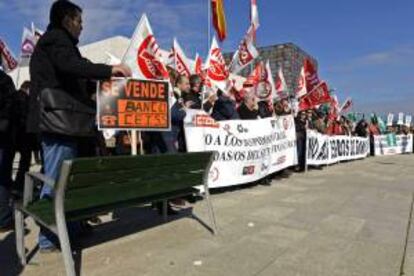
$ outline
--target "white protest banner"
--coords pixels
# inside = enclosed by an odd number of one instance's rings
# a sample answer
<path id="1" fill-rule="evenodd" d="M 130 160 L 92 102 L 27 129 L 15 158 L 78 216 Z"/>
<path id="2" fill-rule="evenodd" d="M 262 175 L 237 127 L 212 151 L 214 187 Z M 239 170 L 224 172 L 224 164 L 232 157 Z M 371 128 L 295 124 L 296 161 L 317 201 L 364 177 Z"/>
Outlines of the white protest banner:
<path id="1" fill-rule="evenodd" d="M 389 113 L 387 117 L 387 126 L 392 126 L 393 124 L 394 114 L 390 113 Z"/>
<path id="2" fill-rule="evenodd" d="M 341 161 L 359 159 L 367 157 L 370 149 L 369 144 L 369 138 L 346 136 L 343 135 L 339 136 L 330 136 L 318 133 L 314 131 L 307 131 L 307 165 L 323 165 L 335 163 Z"/>
<path id="3" fill-rule="evenodd" d="M 407 153 L 413 153 L 413 134 L 405 135 L 396 135 L 392 133 L 391 134 L 374 136 L 374 144 L 375 156 L 384 155 L 393 155 Z"/>
<path id="4" fill-rule="evenodd" d="M 404 113 L 400 112 L 399 114 L 398 112 L 398 120 L 397 125 L 403 125 L 404 123 Z"/>
<path id="5" fill-rule="evenodd" d="M 217 122 L 209 116 L 204 113 L 198 112 L 199 113 L 188 114 L 185 123 L 185 133 L 188 152 L 211 151 L 215 151 L 214 160 L 213 164 L 209 173 L 208 183 L 211 188 L 228 186 L 252 182 L 262 178 L 270 174 L 291 166 L 297 164 L 296 141 L 296 135 L 294 121 L 292 115 L 275 118 L 270 118 L 254 120 L 239 120 L 223 121 Z"/>

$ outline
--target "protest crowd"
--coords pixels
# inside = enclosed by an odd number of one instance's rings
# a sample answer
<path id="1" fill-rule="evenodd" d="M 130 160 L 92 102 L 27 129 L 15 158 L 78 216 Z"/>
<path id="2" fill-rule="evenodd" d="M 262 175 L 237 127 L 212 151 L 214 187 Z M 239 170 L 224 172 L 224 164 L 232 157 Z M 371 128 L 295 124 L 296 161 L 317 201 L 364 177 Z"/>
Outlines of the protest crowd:
<path id="1" fill-rule="evenodd" d="M 157 56 L 153 59 L 152 78 L 168 82 L 169 88 L 170 125 L 166 132 L 153 129 L 140 131 L 138 140 L 133 140 L 131 130 L 120 128 L 106 136 L 105 127 L 98 128 L 96 122 L 96 82 L 114 77 L 152 79 L 131 63 L 128 52 L 136 50 L 131 46 L 122 60 L 115 65 L 95 64 L 81 56 L 77 46 L 82 29 L 82 8 L 70 2 L 59 0 L 52 5 L 50 12 L 50 22 L 47 30 L 38 37 L 33 33 L 36 43 L 30 55 L 30 81 L 26 81 L 16 90 L 13 80 L 6 73 L 14 61 L 6 58 L 7 48 L 2 46 L 2 69 L 0 78 L 0 230 L 6 231 L 14 228 L 12 202 L 22 197 L 26 172 L 30 171 L 32 159 L 41 166 L 41 172 L 57 182 L 62 161 L 82 157 L 131 155 L 133 148 L 141 148 L 141 154 L 185 153 L 192 151 L 187 134 L 188 127 L 200 116 L 212 118 L 211 124 L 238 122 L 248 122 L 249 126 L 264 120 L 275 121 L 293 119 L 294 145 L 292 164 L 259 176 L 251 182 L 269 185 L 274 175 L 289 171 L 304 172 L 308 166 L 308 133 L 320 134 L 324 137 L 361 137 L 370 142 L 369 151 L 374 156 L 374 137 L 383 135 L 388 137 L 407 136 L 414 134 L 410 116 L 405 119 L 399 114 L 398 123 L 390 113 L 386 122 L 377 114 L 365 115 L 353 111 L 353 103 L 349 97 L 341 106 L 337 98 L 324 81 L 320 80 L 315 65 L 309 60 L 305 60 L 295 91 L 289 91 L 281 69 L 274 79 L 267 62 L 260 59 L 254 47 L 252 32 L 258 28 L 258 23 L 253 21 L 231 64 L 226 64 L 215 39 L 207 61 L 203 64 L 200 58 L 185 62 L 185 56 L 175 42 L 168 61 L 157 62 Z M 56 235 L 41 227 L 39 238 L 39 249 L 44 252 L 57 250 L 58 244 Z M 74 236 L 91 231 L 90 219 L 69 224 L 69 234 Z M 193 202 L 194 196 L 169 200 L 168 213 L 173 214 L 179 211 L 184 199 Z M 43 185 L 38 195 L 41 199 L 54 199 L 54 190 L 48 185 Z M 253 69 L 249 76 L 234 78 L 237 73 L 249 66 Z M 13 175 L 13 161 L 18 152 L 20 157 L 17 172 Z M 150 28 L 145 15 L 136 28 Z M 248 59 L 240 59 L 242 51 L 248 52 Z M 154 203 L 154 208 L 161 214 L 161 205 Z M 137 42 L 140 38 L 132 38 L 131 43 Z M 90 218 L 96 222 L 99 218 Z"/>

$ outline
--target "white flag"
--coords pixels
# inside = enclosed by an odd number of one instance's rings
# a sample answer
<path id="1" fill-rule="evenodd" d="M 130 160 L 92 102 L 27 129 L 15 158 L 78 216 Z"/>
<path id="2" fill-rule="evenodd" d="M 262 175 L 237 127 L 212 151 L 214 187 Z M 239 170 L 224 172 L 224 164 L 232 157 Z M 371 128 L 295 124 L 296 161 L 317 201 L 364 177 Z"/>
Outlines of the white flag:
<path id="1" fill-rule="evenodd" d="M 32 31 L 25 27 L 24 26 L 23 31 L 21 45 L 21 56 L 20 66 L 27 66 L 29 63 L 32 54 L 33 54 L 36 43 L 36 39 L 32 32 Z"/>
<path id="2" fill-rule="evenodd" d="M 238 50 L 234 54 L 230 67 L 230 72 L 236 74 L 242 70 L 259 56 L 258 52 L 254 44 L 254 27 L 250 26 L 245 36 L 238 46 Z"/>
<path id="3" fill-rule="evenodd" d="M 165 66 L 163 63 L 162 56 L 160 49 L 153 34 L 152 30 L 146 15 L 144 14 L 141 18 L 135 30 L 129 46 L 122 60 L 124 64 L 128 65 L 132 71 L 132 75 L 134 78 L 155 79 L 168 79 L 169 76 Z"/>
<path id="4" fill-rule="evenodd" d="M 395 114 L 389 113 L 387 117 L 387 126 L 391 126 L 393 125 L 394 115 Z"/>
<path id="5" fill-rule="evenodd" d="M 411 126 L 412 118 L 412 116 L 410 115 L 406 115 L 405 122 L 406 126 L 409 127 Z"/>
<path id="6" fill-rule="evenodd" d="M 174 65 L 174 69 L 181 75 L 183 75 L 189 78 L 191 74 L 191 70 L 189 62 L 178 42 L 174 37 L 173 45 Z"/>
<path id="7" fill-rule="evenodd" d="M 259 16 L 258 11 L 257 0 L 251 0 L 251 22 L 255 29 L 257 29 L 258 28 L 260 24 L 259 23 Z"/>
<path id="8" fill-rule="evenodd" d="M 401 111 L 399 114 L 398 112 L 398 120 L 397 125 L 403 125 L 404 123 L 404 115 Z"/>
<path id="9" fill-rule="evenodd" d="M 121 60 L 115 56 L 108 52 L 106 52 L 107 58 L 106 62 L 105 63 L 105 64 L 110 65 L 112 66 L 121 64 Z"/>
<path id="10" fill-rule="evenodd" d="M 299 98 L 307 94 L 306 79 L 305 70 L 303 66 L 302 68 L 298 79 L 298 83 L 296 93 L 296 98 Z"/>
<path id="11" fill-rule="evenodd" d="M 266 75 L 267 81 L 266 81 L 270 87 L 271 93 L 269 97 L 269 100 L 273 101 L 281 99 L 280 94 L 277 93 L 276 87 L 274 82 L 273 77 L 270 66 L 270 64 L 269 60 L 267 60 L 266 67 Z"/>
<path id="12" fill-rule="evenodd" d="M 225 60 L 215 38 L 213 39 L 209 53 L 206 63 L 207 75 L 207 85 L 215 86 L 224 92 L 228 92 L 227 91 L 229 87 L 229 82 L 228 80 L 229 76 L 229 72 L 225 62 Z"/>
<path id="13" fill-rule="evenodd" d="M 31 26 L 32 30 L 32 33 L 35 38 L 36 42 L 37 44 L 37 42 L 44 33 L 44 32 L 39 29 L 35 27 L 34 23 L 32 22 Z"/>

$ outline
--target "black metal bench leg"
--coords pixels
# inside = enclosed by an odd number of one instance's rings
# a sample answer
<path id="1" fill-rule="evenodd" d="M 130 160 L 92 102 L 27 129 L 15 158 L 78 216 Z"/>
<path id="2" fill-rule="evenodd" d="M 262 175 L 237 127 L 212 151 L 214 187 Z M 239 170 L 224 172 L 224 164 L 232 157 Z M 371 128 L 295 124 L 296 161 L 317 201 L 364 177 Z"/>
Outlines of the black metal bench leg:
<path id="1" fill-rule="evenodd" d="M 24 217 L 23 213 L 19 210 L 17 209 L 16 208 L 14 212 L 15 216 L 15 226 L 16 244 L 16 248 L 18 256 L 22 265 L 25 266 L 26 264 L 26 255 L 24 241 Z"/>

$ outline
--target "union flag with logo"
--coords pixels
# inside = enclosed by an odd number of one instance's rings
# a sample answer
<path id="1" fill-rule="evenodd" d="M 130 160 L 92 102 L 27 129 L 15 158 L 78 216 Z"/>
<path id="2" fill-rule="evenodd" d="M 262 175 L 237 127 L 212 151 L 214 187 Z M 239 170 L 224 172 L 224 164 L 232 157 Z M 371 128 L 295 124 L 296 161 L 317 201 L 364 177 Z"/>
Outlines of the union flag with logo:
<path id="1" fill-rule="evenodd" d="M 173 52 L 174 65 L 174 69 L 181 75 L 188 77 L 190 77 L 191 73 L 191 69 L 189 63 L 189 62 L 181 47 L 176 39 L 174 39 L 173 44 L 172 52 Z"/>
<path id="2" fill-rule="evenodd" d="M 150 25 L 146 15 L 143 14 L 135 30 L 129 46 L 122 60 L 127 65 L 131 68 L 133 78 L 148 79 L 156 79 L 160 80 L 164 79 L 168 79 L 169 75 L 167 70 L 162 59 L 162 54 L 159 46 L 154 36 Z"/>
<path id="3" fill-rule="evenodd" d="M 213 39 L 209 53 L 206 63 L 206 82 L 218 88 L 224 92 L 227 92 L 229 85 L 229 72 L 227 67 L 221 50 L 215 38 Z"/>
<path id="4" fill-rule="evenodd" d="M 259 55 L 258 51 L 254 45 L 254 27 L 250 26 L 247 33 L 243 39 L 240 43 L 238 49 L 235 53 L 232 60 L 230 67 L 230 71 L 235 74 L 236 74 L 242 70 L 247 66 L 253 62 Z"/>
<path id="5" fill-rule="evenodd" d="M 299 110 L 303 110 L 316 108 L 318 106 L 325 103 L 331 103 L 332 99 L 330 95 L 328 86 L 325 81 L 323 81 L 318 85 L 310 92 L 299 100 Z"/>

